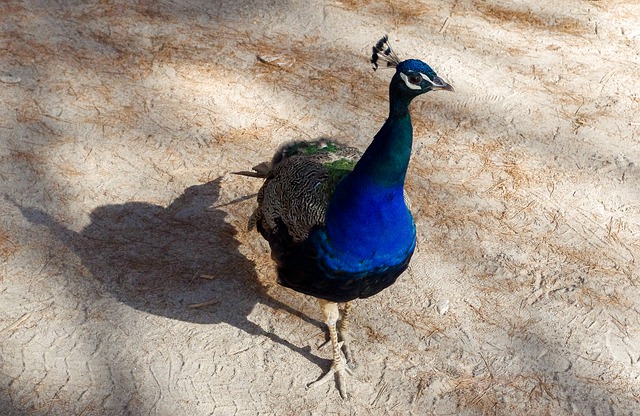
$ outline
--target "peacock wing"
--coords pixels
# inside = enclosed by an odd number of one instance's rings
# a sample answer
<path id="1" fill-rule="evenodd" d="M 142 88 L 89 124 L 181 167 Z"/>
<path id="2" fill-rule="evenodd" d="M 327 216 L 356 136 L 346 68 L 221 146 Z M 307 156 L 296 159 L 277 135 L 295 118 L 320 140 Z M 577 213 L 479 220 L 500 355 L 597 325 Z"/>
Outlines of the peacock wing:
<path id="1" fill-rule="evenodd" d="M 308 142 L 296 142 L 283 146 L 276 154 L 271 163 L 271 167 L 264 184 L 257 195 L 258 207 L 252 216 L 252 220 L 266 239 L 271 243 L 276 239 L 289 238 L 294 244 L 305 240 L 314 226 L 324 224 L 326 209 L 332 193 L 339 181 L 352 170 L 361 155 L 358 150 L 334 141 L 322 140 Z"/>

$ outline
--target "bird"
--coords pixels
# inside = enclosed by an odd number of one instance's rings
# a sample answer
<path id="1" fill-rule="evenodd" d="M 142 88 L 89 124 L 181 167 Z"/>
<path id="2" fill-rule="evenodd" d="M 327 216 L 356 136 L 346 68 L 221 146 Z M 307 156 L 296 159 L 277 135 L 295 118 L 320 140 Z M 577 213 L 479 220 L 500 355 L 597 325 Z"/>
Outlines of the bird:
<path id="1" fill-rule="evenodd" d="M 372 47 L 371 64 L 375 71 L 382 62 L 395 71 L 389 85 L 389 111 L 387 119 L 364 152 L 339 141 L 322 137 L 315 140 L 289 142 L 279 148 L 271 160 L 254 166 L 253 170 L 233 173 L 265 179 L 257 195 L 257 206 L 249 220 L 249 229 L 256 228 L 268 243 L 277 269 L 278 284 L 317 299 L 327 328 L 332 349 L 332 366 L 322 377 L 307 386 L 312 387 L 324 384 L 333 377 L 341 398 L 347 398 L 347 378 L 354 375 L 355 361 L 351 351 L 350 316 L 353 300 L 371 297 L 393 284 L 407 268 L 416 246 L 416 227 L 403 189 L 412 148 L 413 134 L 409 106 L 413 99 L 427 92 L 440 90 L 453 91 L 453 87 L 438 76 L 429 65 L 418 59 L 400 60 L 391 47 L 386 34 Z"/>

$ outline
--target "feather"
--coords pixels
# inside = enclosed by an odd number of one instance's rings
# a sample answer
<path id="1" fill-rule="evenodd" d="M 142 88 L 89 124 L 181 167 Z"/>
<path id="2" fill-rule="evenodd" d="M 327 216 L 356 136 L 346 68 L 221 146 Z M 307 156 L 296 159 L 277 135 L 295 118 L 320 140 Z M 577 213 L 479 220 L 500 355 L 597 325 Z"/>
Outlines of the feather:
<path id="1" fill-rule="evenodd" d="M 396 68 L 400 63 L 400 61 L 388 43 L 388 37 L 389 36 L 385 35 L 374 45 L 371 60 L 372 65 L 375 71 L 378 67 L 378 60 L 386 61 L 386 66 Z"/>

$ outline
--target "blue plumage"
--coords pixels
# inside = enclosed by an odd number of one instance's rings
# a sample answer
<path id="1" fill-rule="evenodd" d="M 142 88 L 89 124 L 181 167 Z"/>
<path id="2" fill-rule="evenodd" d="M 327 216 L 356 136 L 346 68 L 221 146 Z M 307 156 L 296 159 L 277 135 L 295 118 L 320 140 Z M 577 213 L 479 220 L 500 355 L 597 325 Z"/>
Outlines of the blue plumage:
<path id="1" fill-rule="evenodd" d="M 414 97 L 433 90 L 454 90 L 451 86 L 438 77 L 431 67 L 422 61 L 412 59 L 400 62 L 388 45 L 388 40 L 386 36 L 373 47 L 372 63 L 377 69 L 379 60 L 385 61 L 389 67 L 396 67 L 389 88 L 389 116 L 364 154 L 338 143 L 324 139 L 313 142 L 296 142 L 280 149 L 270 164 L 259 165 L 252 176 L 265 177 L 265 182 L 258 195 L 258 207 L 250 220 L 269 243 L 278 268 L 279 282 L 283 285 L 319 299 L 334 349 L 332 370 L 318 384 L 331 374 L 336 374 L 338 387 L 342 396 L 346 395 L 345 379 L 350 370 L 344 365 L 340 351 L 344 351 L 348 363 L 352 359 L 349 347 L 348 316 L 352 299 L 372 296 L 394 283 L 399 275 L 407 268 L 416 244 L 416 232 L 413 219 L 405 202 L 404 183 L 411 152 L 413 133 L 408 107 Z M 339 303 L 347 303 L 338 329 Z M 338 330 L 343 342 L 338 343 Z"/>

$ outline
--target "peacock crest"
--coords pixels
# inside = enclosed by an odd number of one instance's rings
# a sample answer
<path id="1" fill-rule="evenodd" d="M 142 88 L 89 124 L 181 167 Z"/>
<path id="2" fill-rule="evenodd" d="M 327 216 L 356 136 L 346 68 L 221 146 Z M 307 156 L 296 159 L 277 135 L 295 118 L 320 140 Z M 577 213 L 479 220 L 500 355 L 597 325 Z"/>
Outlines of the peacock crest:
<path id="1" fill-rule="evenodd" d="M 388 35 L 385 35 L 374 45 L 372 54 L 371 61 L 374 70 L 377 70 L 378 66 L 378 60 L 386 62 L 386 67 L 390 67 L 395 68 L 400 64 L 400 60 L 395 53 L 391 48 L 388 42 Z"/>

